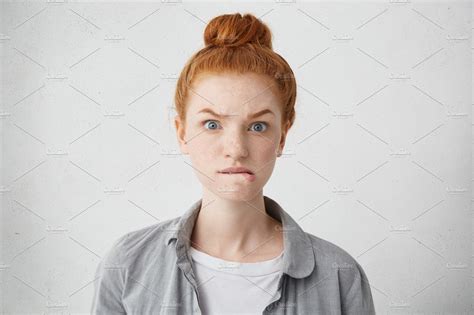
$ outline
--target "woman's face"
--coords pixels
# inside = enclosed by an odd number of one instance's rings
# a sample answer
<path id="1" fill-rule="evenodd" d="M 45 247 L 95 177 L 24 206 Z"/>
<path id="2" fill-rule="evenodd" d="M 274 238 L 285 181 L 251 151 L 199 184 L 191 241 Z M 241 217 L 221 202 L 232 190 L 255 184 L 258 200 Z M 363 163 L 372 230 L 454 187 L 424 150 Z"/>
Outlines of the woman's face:
<path id="1" fill-rule="evenodd" d="M 270 78 L 253 73 L 243 74 L 223 73 L 221 74 L 209 74 L 199 77 L 191 87 L 188 93 L 186 119 L 185 126 L 176 115 L 175 122 L 179 144 L 183 154 L 189 154 L 195 173 L 205 189 L 222 198 L 236 200 L 250 200 L 258 194 L 271 176 L 276 160 L 283 150 L 287 129 L 283 130 L 281 123 L 282 114 L 280 101 L 269 86 L 276 83 Z M 229 167 L 244 167 L 250 170 L 252 175 L 218 173 Z"/>

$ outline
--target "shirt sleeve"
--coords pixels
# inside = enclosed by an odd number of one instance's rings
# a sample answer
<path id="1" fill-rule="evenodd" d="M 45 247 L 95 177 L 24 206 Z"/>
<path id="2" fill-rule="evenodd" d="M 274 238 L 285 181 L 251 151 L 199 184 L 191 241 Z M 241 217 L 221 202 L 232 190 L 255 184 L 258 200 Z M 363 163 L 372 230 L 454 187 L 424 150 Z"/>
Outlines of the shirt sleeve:
<path id="1" fill-rule="evenodd" d="M 118 238 L 100 262 L 96 270 L 94 284 L 94 294 L 91 309 L 91 314 L 97 315 L 104 314 L 127 314 L 122 303 L 122 293 L 124 288 L 126 268 L 124 265 L 122 257 L 122 245 L 127 235 Z"/>
<path id="2" fill-rule="evenodd" d="M 342 314 L 353 315 L 375 315 L 375 309 L 372 295 L 368 279 L 362 267 L 355 261 L 355 268 L 348 268 L 353 272 L 344 271 L 345 275 L 347 289 L 342 302 Z"/>

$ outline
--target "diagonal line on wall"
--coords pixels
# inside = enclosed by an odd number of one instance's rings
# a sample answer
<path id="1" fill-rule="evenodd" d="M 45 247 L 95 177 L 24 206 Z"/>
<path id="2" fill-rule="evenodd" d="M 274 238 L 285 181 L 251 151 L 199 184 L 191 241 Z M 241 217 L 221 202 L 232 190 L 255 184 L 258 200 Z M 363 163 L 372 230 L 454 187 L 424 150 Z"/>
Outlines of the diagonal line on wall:
<path id="1" fill-rule="evenodd" d="M 368 20 L 368 21 L 365 22 L 356 28 L 356 30 L 358 30 L 369 23 L 370 22 L 374 20 L 376 18 L 380 16 L 388 11 L 388 8 L 387 8 L 381 12 Z"/>
<path id="2" fill-rule="evenodd" d="M 430 131 L 426 134 L 417 139 L 413 142 L 411 143 L 414 144 L 415 144 L 431 134 L 438 129 L 443 126 L 445 125 L 443 124 L 438 125 L 436 128 L 435 128 Z"/>
<path id="3" fill-rule="evenodd" d="M 355 105 L 358 106 L 375 95 L 390 85 L 385 85 L 385 86 L 376 91 L 358 103 Z"/>
<path id="4" fill-rule="evenodd" d="M 357 123 L 355 124 L 365 131 L 374 137 L 379 140 L 383 143 L 387 145 L 389 144 L 388 142 L 384 140 L 380 137 L 375 134 L 367 129 L 368 128 L 363 127 L 361 124 Z"/>
<path id="5" fill-rule="evenodd" d="M 95 176 L 81 167 L 77 164 L 73 162 L 70 159 L 69 161 L 70 163 L 75 166 L 81 170 L 85 173 L 87 174 L 98 181 L 99 182 L 101 182 L 101 179 Z"/>
<path id="6" fill-rule="evenodd" d="M 363 205 L 366 208 L 370 211 L 377 215 L 383 219 L 387 221 L 389 221 L 389 220 L 379 213 L 371 208 L 360 200 L 357 199 L 356 201 Z"/>
<path id="7" fill-rule="evenodd" d="M 161 68 L 159 66 L 148 59 L 136 51 L 129 47 L 127 48 L 134 53 L 148 62 L 157 68 Z"/>
<path id="8" fill-rule="evenodd" d="M 24 129 L 17 124 L 15 123 L 12 124 L 15 125 L 18 129 L 22 130 L 22 131 L 30 136 L 39 142 L 44 145 L 46 143 L 44 142 L 40 139 L 35 136 Z"/>
<path id="9" fill-rule="evenodd" d="M 29 97 L 41 89 L 45 87 L 44 83 L 43 85 L 42 85 L 38 88 L 27 95 L 12 105 L 13 106 L 15 106 L 26 99 L 27 98 Z"/>
<path id="10" fill-rule="evenodd" d="M 92 22 L 88 19 L 83 16 L 75 11 L 71 9 L 68 9 L 72 12 L 87 22 L 92 25 L 96 28 L 100 30 L 102 29 L 94 23 Z"/>
<path id="11" fill-rule="evenodd" d="M 443 182 L 445 181 L 438 176 L 432 172 L 422 166 L 416 162 L 414 161 L 412 161 L 412 163 L 418 166 L 422 169 L 426 171 L 426 172 L 430 174 L 442 182 Z"/>
<path id="12" fill-rule="evenodd" d="M 206 25 L 207 25 L 207 22 L 202 19 L 193 13 L 186 9 L 182 9 L 185 11 L 189 14 L 194 17 L 201 22 Z"/>
<path id="13" fill-rule="evenodd" d="M 331 181 L 330 180 L 326 178 L 317 172 L 313 169 L 302 162 L 298 160 L 298 164 L 299 163 L 309 170 L 316 174 L 320 177 L 327 182 Z"/>
<path id="14" fill-rule="evenodd" d="M 273 7 L 272 9 L 271 9 L 263 14 L 257 17 L 260 19 L 261 19 L 266 15 L 275 10 Z"/>
<path id="15" fill-rule="evenodd" d="M 302 86 L 298 84 L 296 85 L 317 99 L 328 107 L 330 107 L 330 105 L 325 101 L 320 98 L 312 92 Z"/>
<path id="16" fill-rule="evenodd" d="M 440 280 L 446 276 L 441 276 L 441 277 L 437 279 L 422 289 L 418 291 L 418 292 L 411 296 L 412 297 L 416 296 L 417 295 L 425 290 L 429 287 L 430 287 Z"/>
<path id="17" fill-rule="evenodd" d="M 101 278 L 99 277 L 96 278 L 90 281 L 78 289 L 69 294 L 69 297 L 71 297 L 82 290 L 86 287 L 88 286 L 97 280 Z"/>
<path id="18" fill-rule="evenodd" d="M 426 92 L 422 90 L 418 87 L 412 84 L 412 86 L 428 97 L 439 104 L 443 106 L 445 106 L 444 104 L 433 97 Z"/>
<path id="19" fill-rule="evenodd" d="M 388 238 L 388 236 L 386 237 L 380 241 L 378 242 L 374 245 L 366 250 L 360 254 L 356 256 L 357 259 L 361 256 L 365 254 L 383 242 Z"/>
<path id="20" fill-rule="evenodd" d="M 39 66 L 45 70 L 46 70 L 46 67 L 45 66 L 41 64 L 37 61 L 30 57 L 25 53 L 14 47 L 12 49 L 16 50 L 17 51 L 31 61 Z"/>
<path id="21" fill-rule="evenodd" d="M 96 105 L 101 106 L 102 106 L 101 104 L 90 97 L 83 92 L 78 89 L 72 85 L 70 83 L 69 86 L 79 93 L 84 96 L 88 99 L 95 103 Z"/>
<path id="22" fill-rule="evenodd" d="M 144 17 L 140 20 L 127 28 L 130 29 L 134 27 L 143 21 L 150 16 L 156 13 L 156 12 L 160 10 L 160 8 L 157 9 Z"/>
<path id="23" fill-rule="evenodd" d="M 319 132 L 331 124 L 329 123 L 328 123 L 319 129 L 315 131 L 298 142 L 297 143 L 298 145 L 305 141 L 309 138 L 315 134 Z"/>
<path id="24" fill-rule="evenodd" d="M 13 200 L 13 201 L 20 205 L 22 207 L 30 212 L 39 218 L 43 221 L 45 221 L 45 218 L 44 218 L 26 206 L 18 201 L 14 199 Z"/>
<path id="25" fill-rule="evenodd" d="M 17 257 L 24 253 L 25 252 L 29 249 L 31 248 L 46 238 L 47 237 L 42 237 L 42 238 L 38 240 L 31 245 L 27 247 L 23 250 L 14 256 L 13 257 L 11 260 L 12 261 Z"/>
<path id="26" fill-rule="evenodd" d="M 98 48 L 84 57 L 82 58 L 78 61 L 70 66 L 69 65 L 70 70 L 72 68 L 90 56 L 95 53 L 102 48 L 100 48 L 100 47 Z"/>
<path id="27" fill-rule="evenodd" d="M 330 28 L 322 23 L 322 22 L 319 21 L 311 15 L 306 12 L 303 10 L 299 8 L 297 10 L 317 23 L 327 30 L 330 30 Z"/>
<path id="28" fill-rule="evenodd" d="M 69 145 L 73 144 L 75 142 L 83 137 L 101 125 L 101 123 L 98 123 L 97 125 L 88 130 L 77 138 L 70 142 Z"/>
<path id="29" fill-rule="evenodd" d="M 414 237 L 412 236 L 411 238 L 413 239 L 424 247 L 426 248 L 437 255 L 437 256 L 441 257 L 444 261 L 445 260 L 447 259 L 442 255 L 436 251 L 420 241 Z"/>
<path id="30" fill-rule="evenodd" d="M 76 243 L 80 246 L 88 251 L 100 259 L 102 257 L 96 253 L 86 246 L 75 239 L 73 237 L 69 236 L 69 240 L 70 239 Z"/>
<path id="31" fill-rule="evenodd" d="M 306 61 L 302 64 L 298 66 L 298 69 L 302 68 L 305 65 L 314 59 L 319 56 L 323 53 L 330 49 L 330 47 L 327 47 L 327 48 L 319 53 L 312 57 L 308 60 Z"/>
<path id="32" fill-rule="evenodd" d="M 363 54 L 367 56 L 378 63 L 379 64 L 383 66 L 384 68 L 388 69 L 388 66 L 384 64 L 378 60 L 377 59 L 366 52 L 359 48 L 356 49 L 358 50 L 363 53 Z"/>
<path id="33" fill-rule="evenodd" d="M 47 6 L 45 7 L 36 13 L 32 16 L 27 19 L 14 27 L 12 28 L 15 29 L 16 29 L 25 23 L 30 20 L 34 17 L 38 15 L 42 12 L 47 9 Z"/>
<path id="34" fill-rule="evenodd" d="M 439 28 L 443 30 L 445 29 L 440 25 L 429 18 L 427 17 L 419 11 L 416 11 L 418 10 L 412 8 L 411 10 L 415 12 L 419 15 L 433 24 Z"/>
<path id="35" fill-rule="evenodd" d="M 440 204 L 446 200 L 442 200 L 436 203 L 436 204 L 424 211 L 420 214 L 412 219 L 411 221 L 414 221 L 420 217 L 433 209 Z"/>
<path id="36" fill-rule="evenodd" d="M 86 211 L 94 206 L 100 202 L 102 201 L 100 200 L 98 200 L 92 204 L 91 205 L 87 207 L 83 210 L 69 219 L 69 221 L 71 221 Z"/>
<path id="37" fill-rule="evenodd" d="M 144 93 L 134 100 L 132 102 L 128 103 L 128 106 L 132 105 L 134 103 L 140 99 L 154 90 L 161 85 L 159 84 L 158 84 L 152 88 Z"/>
<path id="38" fill-rule="evenodd" d="M 12 276 L 34 291 L 43 297 L 46 298 L 46 296 L 38 290 L 32 287 L 32 286 L 21 279 L 14 275 Z"/>
<path id="39" fill-rule="evenodd" d="M 443 50 L 444 50 L 444 48 L 440 48 L 440 49 L 430 55 L 419 62 L 413 66 L 412 65 L 412 69 L 416 68 L 417 67 L 421 64 L 429 59 L 435 55 Z"/>
<path id="40" fill-rule="evenodd" d="M 330 199 L 328 199 L 326 200 L 308 212 L 299 218 L 298 217 L 297 221 L 301 221 L 302 219 L 306 217 L 313 212 L 330 201 Z"/>
<path id="41" fill-rule="evenodd" d="M 129 126 L 135 130 L 149 139 L 153 142 L 158 145 L 160 145 L 160 143 L 156 140 L 154 139 L 150 136 L 145 133 L 134 126 L 132 124 L 128 123 Z"/>
<path id="42" fill-rule="evenodd" d="M 149 215 L 155 219 L 155 220 L 160 221 L 157 217 L 154 216 L 143 208 L 134 202 L 132 200 L 128 199 L 129 202 L 141 210 Z"/>
<path id="43" fill-rule="evenodd" d="M 382 167 L 384 165 L 390 162 L 388 161 L 386 161 L 382 163 L 374 169 L 363 176 L 356 180 L 357 182 L 361 181 L 361 180 L 377 170 L 378 169 Z"/>
<path id="44" fill-rule="evenodd" d="M 45 160 L 44 160 L 38 164 L 24 173 L 20 176 L 13 180 L 12 182 L 15 182 L 21 178 L 35 169 L 47 161 Z"/>
<path id="45" fill-rule="evenodd" d="M 128 180 L 128 183 L 135 179 L 136 178 L 141 175 L 152 167 L 160 162 L 160 160 L 157 161 L 143 170 L 144 171 L 139 172 L 139 173 Z"/>

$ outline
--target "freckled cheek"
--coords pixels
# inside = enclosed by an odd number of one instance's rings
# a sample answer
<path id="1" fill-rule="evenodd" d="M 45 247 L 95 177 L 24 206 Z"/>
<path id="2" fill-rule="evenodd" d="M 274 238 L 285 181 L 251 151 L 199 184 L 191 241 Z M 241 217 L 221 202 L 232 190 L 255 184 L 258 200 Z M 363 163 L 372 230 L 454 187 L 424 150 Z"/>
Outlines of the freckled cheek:
<path id="1" fill-rule="evenodd" d="M 265 142 L 260 142 L 258 145 L 252 146 L 250 154 L 253 158 L 253 160 L 262 161 L 268 161 L 274 158 L 276 158 L 276 147 L 273 143 Z"/>
<path id="2" fill-rule="evenodd" d="M 188 146 L 190 154 L 193 160 L 201 164 L 208 164 L 209 160 L 216 157 L 216 141 L 209 138 L 204 135 L 200 135 L 188 142 Z"/>

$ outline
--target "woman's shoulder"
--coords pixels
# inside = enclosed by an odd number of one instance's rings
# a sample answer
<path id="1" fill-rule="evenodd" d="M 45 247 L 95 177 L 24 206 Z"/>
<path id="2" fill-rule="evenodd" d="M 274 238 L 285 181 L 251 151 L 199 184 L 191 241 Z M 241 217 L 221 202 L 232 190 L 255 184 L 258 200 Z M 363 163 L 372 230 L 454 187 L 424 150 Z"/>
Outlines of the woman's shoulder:
<path id="1" fill-rule="evenodd" d="M 328 289 L 328 296 L 334 296 L 337 292 L 341 298 L 341 307 L 342 313 L 349 314 L 375 314 L 374 304 L 369 281 L 363 268 L 355 258 L 345 250 L 339 246 L 329 241 L 306 232 L 309 237 L 313 245 L 316 264 L 313 275 L 317 279 L 317 283 L 319 283 L 321 276 L 336 284 L 332 288 L 338 287 L 337 291 Z"/>
<path id="2" fill-rule="evenodd" d="M 311 241 L 313 249 L 316 265 L 315 271 L 325 273 L 335 272 L 348 281 L 351 282 L 358 278 L 360 279 L 367 280 L 366 274 L 358 261 L 347 251 L 334 243 L 322 238 L 309 233 L 305 232 Z"/>
<path id="3" fill-rule="evenodd" d="M 116 239 L 108 250 L 104 259 L 109 260 L 120 261 L 122 265 L 130 264 L 141 256 L 148 256 L 147 253 L 151 251 L 158 252 L 158 253 L 164 248 L 166 243 L 165 241 L 174 230 L 178 222 L 180 217 L 176 217 L 127 232 Z"/>
<path id="4" fill-rule="evenodd" d="M 310 238 L 315 255 L 320 259 L 327 259 L 341 261 L 346 261 L 351 262 L 355 261 L 354 257 L 341 247 L 332 242 L 307 232 L 304 233 Z"/>

